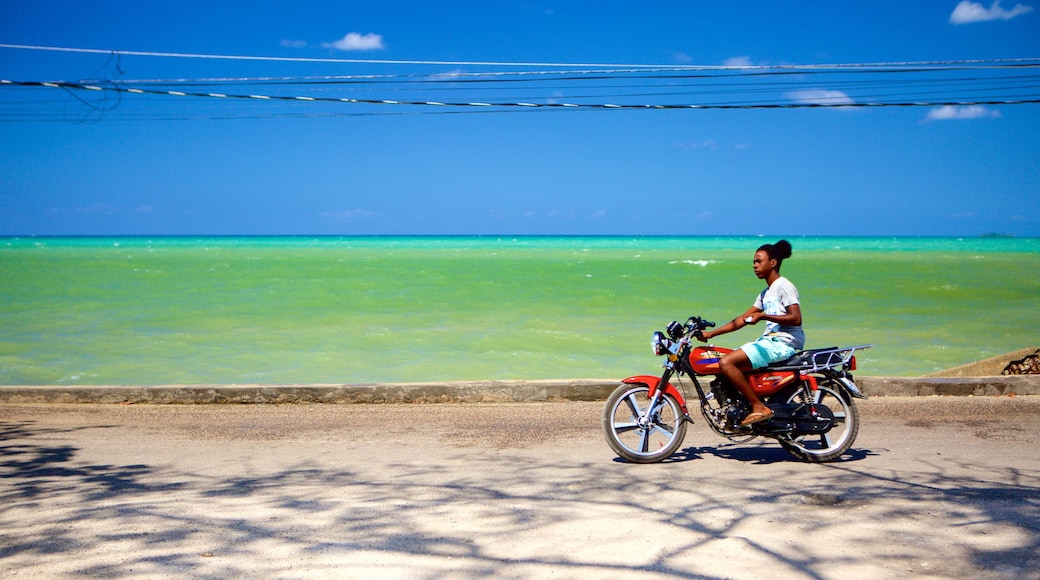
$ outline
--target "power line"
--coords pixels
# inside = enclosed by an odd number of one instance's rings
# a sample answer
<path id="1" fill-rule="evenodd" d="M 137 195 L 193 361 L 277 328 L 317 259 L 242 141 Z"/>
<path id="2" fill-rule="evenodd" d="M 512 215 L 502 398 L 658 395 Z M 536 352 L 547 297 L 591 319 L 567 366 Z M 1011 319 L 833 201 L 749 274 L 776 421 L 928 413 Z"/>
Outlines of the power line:
<path id="1" fill-rule="evenodd" d="M 379 64 L 404 65 L 532 67 L 553 68 L 562 67 L 655 69 L 668 70 L 756 70 L 779 69 L 801 70 L 814 69 L 932 67 L 967 66 L 1008 66 L 1020 64 L 1040 64 L 1040 57 L 1031 58 L 947 60 L 833 64 L 795 65 L 694 65 L 579 63 L 476 61 L 399 60 L 379 59 L 359 59 L 230 55 L 144 51 L 27 45 L 0 43 L 0 48 L 41 51 L 167 58 L 255 61 L 308 63 Z"/>
<path id="2" fill-rule="evenodd" d="M 222 60 L 310 63 L 373 64 L 460 66 L 495 66 L 540 67 L 548 68 L 557 67 L 642 67 L 670 68 L 669 65 L 643 65 L 551 63 L 519 62 L 409 60 L 357 59 L 299 57 L 252 56 L 246 55 L 225 55 L 190 53 L 159 52 L 43 46 L 8 44 L 0 44 L 0 48 L 60 52 L 150 57 Z"/>
<path id="3" fill-rule="evenodd" d="M 391 114 L 387 105 L 398 105 L 392 114 L 497 113 L 513 111 L 771 109 L 969 106 L 1001 106 L 1040 103 L 1040 58 L 769 66 L 649 65 L 600 65 L 552 63 L 477 63 L 482 65 L 559 67 L 551 70 L 515 70 L 297 76 L 235 76 L 192 78 L 149 78 L 105 80 L 0 80 L 0 118 L 11 121 L 56 118 L 55 101 L 14 97 L 18 90 L 57 89 L 74 97 L 71 103 L 93 117 L 164 120 L 368 115 Z M 463 61 L 367 61 L 356 59 L 288 59 L 276 57 L 156 53 L 0 44 L 0 48 L 105 54 L 108 58 L 105 64 L 117 78 L 125 75 L 120 59 L 123 55 L 179 58 L 217 58 L 306 62 L 364 62 L 396 65 L 431 64 L 459 66 Z M 221 104 L 208 110 L 193 105 L 181 111 L 173 103 L 188 100 Z M 379 106 L 344 113 L 340 105 Z M 173 108 L 159 109 L 166 102 Z"/>
<path id="4" fill-rule="evenodd" d="M 848 102 L 838 98 L 829 103 L 825 98 L 815 102 L 769 103 L 757 104 L 677 104 L 567 103 L 497 102 L 466 102 L 347 98 L 335 97 L 289 96 L 248 94 L 202 93 L 180 91 L 130 88 L 114 85 L 106 86 L 64 82 L 31 81 L 27 82 L 0 80 L 0 85 L 28 87 L 42 87 L 88 91 L 215 99 L 236 99 L 258 101 L 302 102 L 449 107 L 545 108 L 549 109 L 570 108 L 615 110 L 686 109 L 787 109 L 812 108 L 914 107 L 1000 105 L 1040 104 L 1040 98 L 992 100 L 908 101 Z"/>

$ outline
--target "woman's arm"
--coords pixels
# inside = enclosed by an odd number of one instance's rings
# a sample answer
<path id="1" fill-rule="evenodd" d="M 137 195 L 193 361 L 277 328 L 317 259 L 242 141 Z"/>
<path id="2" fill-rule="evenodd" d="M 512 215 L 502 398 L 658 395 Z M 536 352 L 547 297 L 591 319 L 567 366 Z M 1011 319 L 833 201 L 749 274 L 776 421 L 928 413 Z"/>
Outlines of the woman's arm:
<path id="1" fill-rule="evenodd" d="M 707 341 L 713 337 L 735 331 L 749 324 L 746 319 L 758 320 L 754 317 L 761 315 L 762 310 L 753 306 L 747 310 L 744 314 L 739 317 L 734 319 L 713 331 L 706 331 L 702 332 L 702 341 Z"/>
<path id="2" fill-rule="evenodd" d="M 758 309 L 757 313 L 749 315 L 752 319 L 751 324 L 754 324 L 763 319 L 771 322 L 775 322 L 783 326 L 800 326 L 802 322 L 802 316 L 798 304 L 793 304 L 787 307 L 787 313 L 780 315 L 769 315 Z"/>

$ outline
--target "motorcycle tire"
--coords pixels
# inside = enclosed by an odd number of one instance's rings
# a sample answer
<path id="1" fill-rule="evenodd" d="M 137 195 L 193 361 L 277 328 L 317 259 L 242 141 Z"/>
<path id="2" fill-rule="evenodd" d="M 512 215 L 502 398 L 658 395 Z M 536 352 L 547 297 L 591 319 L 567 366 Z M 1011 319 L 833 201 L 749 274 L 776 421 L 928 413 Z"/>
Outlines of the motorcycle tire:
<path id="1" fill-rule="evenodd" d="M 673 396 L 663 393 L 655 409 L 649 410 L 649 387 L 644 384 L 621 384 L 608 398 L 602 418 L 602 423 L 608 445 L 618 456 L 627 461 L 644 464 L 659 462 L 673 455 L 683 442 L 687 430 L 686 416 L 680 404 Z"/>
<path id="2" fill-rule="evenodd" d="M 818 377 L 819 389 L 813 393 L 815 406 L 825 406 L 834 414 L 835 425 L 826 433 L 806 435 L 801 435 L 778 439 L 782 447 L 791 455 L 801 460 L 812 463 L 822 463 L 836 460 L 852 446 L 858 433 L 859 417 L 855 402 L 833 378 Z M 801 404 L 801 390 L 791 393 L 786 402 L 790 404 Z"/>

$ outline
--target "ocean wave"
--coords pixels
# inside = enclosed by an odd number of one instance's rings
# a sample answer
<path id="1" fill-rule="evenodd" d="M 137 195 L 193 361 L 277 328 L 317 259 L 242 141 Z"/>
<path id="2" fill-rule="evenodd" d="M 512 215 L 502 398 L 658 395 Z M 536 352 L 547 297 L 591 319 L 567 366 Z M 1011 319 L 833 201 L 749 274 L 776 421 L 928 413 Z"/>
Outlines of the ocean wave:
<path id="1" fill-rule="evenodd" d="M 683 260 L 681 261 L 676 260 L 668 262 L 671 264 L 679 264 L 679 263 L 699 266 L 704 267 L 718 262 L 715 260 Z"/>

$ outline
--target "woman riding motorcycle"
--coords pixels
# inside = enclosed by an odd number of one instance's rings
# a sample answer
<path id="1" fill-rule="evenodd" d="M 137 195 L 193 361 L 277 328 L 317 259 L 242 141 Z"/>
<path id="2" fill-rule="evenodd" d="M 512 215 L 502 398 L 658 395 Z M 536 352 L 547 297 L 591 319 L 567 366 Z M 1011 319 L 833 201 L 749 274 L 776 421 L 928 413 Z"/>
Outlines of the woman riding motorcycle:
<path id="1" fill-rule="evenodd" d="M 751 411 L 741 423 L 741 427 L 768 420 L 774 412 L 760 400 L 744 374 L 748 370 L 760 368 L 774 362 L 785 360 L 804 348 L 805 338 L 801 327 L 802 319 L 797 288 L 787 279 L 779 274 L 782 261 L 792 255 L 791 243 L 783 239 L 774 244 L 765 244 L 756 251 L 753 261 L 754 272 L 758 278 L 766 281 L 768 287 L 759 294 L 752 307 L 739 317 L 713 331 L 705 331 L 699 336 L 704 343 L 715 336 L 731 332 L 763 320 L 767 321 L 765 332 L 757 340 L 745 344 L 724 356 L 719 363 L 720 370 L 745 397 L 751 406 Z"/>

